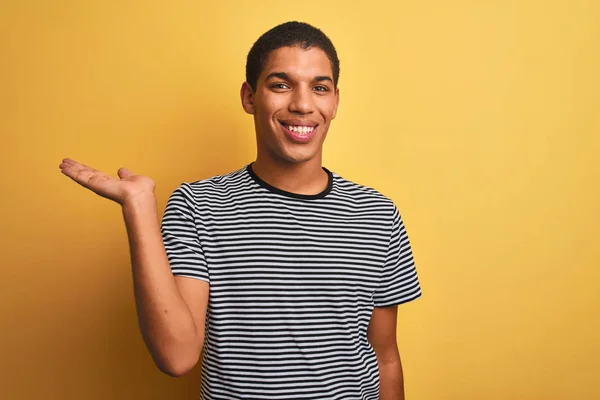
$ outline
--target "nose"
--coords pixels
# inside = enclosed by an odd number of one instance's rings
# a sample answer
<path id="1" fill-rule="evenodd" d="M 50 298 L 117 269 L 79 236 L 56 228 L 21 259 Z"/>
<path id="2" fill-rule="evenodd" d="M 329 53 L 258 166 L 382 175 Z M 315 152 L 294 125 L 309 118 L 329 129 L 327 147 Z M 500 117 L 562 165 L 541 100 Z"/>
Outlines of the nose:
<path id="1" fill-rule="evenodd" d="M 314 107 L 312 94 L 309 87 L 297 86 L 294 90 L 292 94 L 291 99 L 289 106 L 289 110 L 294 113 L 301 114 L 309 114 L 314 111 Z"/>

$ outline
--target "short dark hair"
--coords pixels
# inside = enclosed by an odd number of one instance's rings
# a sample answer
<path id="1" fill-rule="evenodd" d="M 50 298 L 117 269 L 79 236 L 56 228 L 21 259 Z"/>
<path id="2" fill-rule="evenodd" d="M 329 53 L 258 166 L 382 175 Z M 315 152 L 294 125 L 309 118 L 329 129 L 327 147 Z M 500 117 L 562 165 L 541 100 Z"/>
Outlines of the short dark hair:
<path id="1" fill-rule="evenodd" d="M 340 69 L 339 65 L 339 61 L 336 50 L 332 42 L 321 30 L 307 23 L 295 21 L 291 21 L 279 25 L 264 33 L 254 44 L 248 54 L 246 66 L 246 80 L 255 91 L 258 79 L 263 70 L 271 52 L 282 47 L 290 47 L 297 46 L 305 50 L 314 47 L 321 49 L 327 56 L 330 60 L 333 74 L 334 86 L 337 87 Z"/>

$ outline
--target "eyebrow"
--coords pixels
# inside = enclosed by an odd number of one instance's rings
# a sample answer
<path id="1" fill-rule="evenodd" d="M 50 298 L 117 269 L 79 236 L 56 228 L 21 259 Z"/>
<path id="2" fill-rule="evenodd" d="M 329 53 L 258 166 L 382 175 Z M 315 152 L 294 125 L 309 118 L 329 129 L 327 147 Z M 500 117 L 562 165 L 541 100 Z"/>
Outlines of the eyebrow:
<path id="1" fill-rule="evenodd" d="M 285 80 L 291 80 L 288 74 L 284 72 L 273 72 L 266 76 L 265 80 L 268 80 L 272 78 L 279 78 Z M 329 81 L 333 83 L 333 79 L 331 77 L 327 76 L 317 76 L 313 79 L 317 82 Z"/>

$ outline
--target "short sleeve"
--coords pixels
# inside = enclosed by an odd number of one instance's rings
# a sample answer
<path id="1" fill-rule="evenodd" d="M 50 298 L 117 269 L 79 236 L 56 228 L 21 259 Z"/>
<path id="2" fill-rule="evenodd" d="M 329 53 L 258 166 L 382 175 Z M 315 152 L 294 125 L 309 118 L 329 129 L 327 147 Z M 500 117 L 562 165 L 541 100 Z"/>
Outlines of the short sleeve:
<path id="1" fill-rule="evenodd" d="M 196 222 L 193 192 L 189 184 L 181 184 L 171 195 L 167 203 L 161 226 L 161 231 L 164 244 L 173 275 L 195 278 L 210 282 L 208 267 L 200 241 Z"/>
<path id="2" fill-rule="evenodd" d="M 411 301 L 421 296 L 421 289 L 416 270 L 411 247 L 409 241 L 402 219 L 396 206 L 394 206 L 392 221 L 392 228 L 386 257 L 379 285 L 374 294 L 374 307 L 387 307 L 397 305 Z"/>

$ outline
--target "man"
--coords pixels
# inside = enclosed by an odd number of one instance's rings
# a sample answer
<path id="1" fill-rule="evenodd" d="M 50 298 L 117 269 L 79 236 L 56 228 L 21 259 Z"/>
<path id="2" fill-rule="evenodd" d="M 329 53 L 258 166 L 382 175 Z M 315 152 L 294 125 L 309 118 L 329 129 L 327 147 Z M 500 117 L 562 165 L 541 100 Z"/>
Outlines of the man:
<path id="1" fill-rule="evenodd" d="M 153 180 L 120 168 L 119 180 L 66 158 L 60 166 L 63 173 L 89 189 L 122 205 L 131 251 L 135 296 L 141 333 L 157 366 L 168 375 L 180 376 L 194 368 L 202 353 L 202 399 L 404 399 L 402 369 L 396 342 L 397 305 L 418 298 L 421 293 L 410 246 L 400 215 L 393 202 L 373 189 L 348 181 L 322 166 L 322 145 L 339 104 L 339 62 L 334 46 L 321 31 L 305 23 L 290 22 L 275 27 L 260 37 L 248 54 L 246 77 L 241 89 L 242 107 L 254 117 L 258 155 L 254 162 L 232 173 L 178 186 L 170 198 L 160 227 L 158 222 Z"/>

